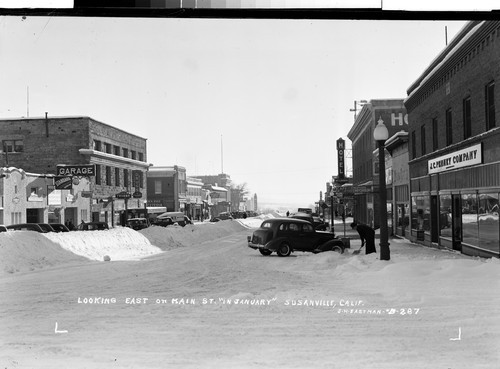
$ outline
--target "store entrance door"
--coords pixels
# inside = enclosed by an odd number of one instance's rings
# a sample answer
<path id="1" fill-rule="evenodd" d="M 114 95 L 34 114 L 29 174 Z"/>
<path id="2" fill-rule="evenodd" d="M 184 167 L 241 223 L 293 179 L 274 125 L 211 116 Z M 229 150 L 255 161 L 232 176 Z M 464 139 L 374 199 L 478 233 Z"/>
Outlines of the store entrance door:
<path id="1" fill-rule="evenodd" d="M 440 220 L 438 215 L 439 213 L 439 208 L 438 197 L 434 195 L 431 198 L 431 240 L 434 244 L 439 242 L 439 226 Z"/>
<path id="2" fill-rule="evenodd" d="M 461 251 L 462 233 L 462 216 L 461 195 L 452 195 L 452 231 L 453 231 L 452 235 L 453 249 L 456 250 Z"/>

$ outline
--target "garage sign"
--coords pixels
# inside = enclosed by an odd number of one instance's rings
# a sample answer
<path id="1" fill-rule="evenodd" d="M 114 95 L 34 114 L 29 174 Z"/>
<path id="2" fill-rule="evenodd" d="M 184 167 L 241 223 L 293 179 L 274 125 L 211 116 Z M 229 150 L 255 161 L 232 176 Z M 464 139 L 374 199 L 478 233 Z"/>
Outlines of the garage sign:
<path id="1" fill-rule="evenodd" d="M 57 165 L 57 175 L 60 176 L 95 176 L 95 164 L 88 164 L 84 165 Z"/>

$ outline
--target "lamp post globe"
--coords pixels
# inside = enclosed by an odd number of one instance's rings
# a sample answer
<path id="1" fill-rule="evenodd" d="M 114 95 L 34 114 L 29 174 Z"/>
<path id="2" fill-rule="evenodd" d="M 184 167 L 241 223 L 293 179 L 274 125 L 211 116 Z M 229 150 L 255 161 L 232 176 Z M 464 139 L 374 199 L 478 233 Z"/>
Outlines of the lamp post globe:
<path id="1" fill-rule="evenodd" d="M 388 238 L 387 213 L 387 198 L 385 164 L 385 142 L 388 138 L 388 130 L 381 118 L 379 118 L 378 123 L 373 132 L 374 138 L 378 145 L 379 175 L 379 196 L 380 204 L 379 208 L 380 212 L 379 216 L 380 222 L 380 260 L 390 260 L 390 252 Z"/>
<path id="2" fill-rule="evenodd" d="M 379 142 L 384 141 L 382 142 L 385 146 L 385 142 L 388 138 L 389 133 L 387 128 L 381 118 L 376 122 L 378 123 L 374 130 L 374 133 L 373 133 L 375 141 Z"/>

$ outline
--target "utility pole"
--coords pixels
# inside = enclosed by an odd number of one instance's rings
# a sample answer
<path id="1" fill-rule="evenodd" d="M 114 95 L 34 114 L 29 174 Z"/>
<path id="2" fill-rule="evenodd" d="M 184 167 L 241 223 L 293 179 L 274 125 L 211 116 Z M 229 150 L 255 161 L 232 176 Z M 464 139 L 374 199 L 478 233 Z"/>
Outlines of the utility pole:
<path id="1" fill-rule="evenodd" d="M 221 136 L 221 171 L 222 175 L 224 173 L 223 166 L 223 144 L 222 133 Z"/>

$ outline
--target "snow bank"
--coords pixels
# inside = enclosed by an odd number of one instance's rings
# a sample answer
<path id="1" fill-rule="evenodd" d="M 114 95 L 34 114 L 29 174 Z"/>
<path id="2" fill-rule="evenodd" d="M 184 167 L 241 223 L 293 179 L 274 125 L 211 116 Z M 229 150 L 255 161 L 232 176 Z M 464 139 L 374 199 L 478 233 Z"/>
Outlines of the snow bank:
<path id="1" fill-rule="evenodd" d="M 43 234 L 27 231 L 12 231 L 0 233 L 0 269 L 7 273 L 26 271 L 75 262 L 83 262 L 91 260 L 104 261 L 105 257 L 109 257 L 111 261 L 122 260 L 135 260 L 180 247 L 184 247 L 220 238 L 241 230 L 260 226 L 261 222 L 269 216 L 259 216 L 261 217 L 213 223 L 199 223 L 182 227 L 178 226 L 160 227 L 153 226 L 138 232 L 128 228 L 120 227 L 103 231 L 80 231 L 65 233 L 51 233 Z"/>
<path id="2" fill-rule="evenodd" d="M 109 256 L 111 260 L 129 260 L 161 253 L 160 249 L 152 245 L 148 239 L 138 232 L 128 228 L 120 227 L 114 229 L 99 231 L 89 231 L 58 233 L 47 233 L 42 235 L 57 244 L 61 247 L 75 254 L 80 255 L 92 260 L 98 260 L 103 261 L 104 256 Z"/>
<path id="3" fill-rule="evenodd" d="M 151 244 L 165 251 L 180 247 L 184 247 L 224 237 L 241 230 L 248 228 L 252 228 L 252 220 L 225 220 L 212 223 L 207 222 L 203 223 L 190 224 L 182 227 L 176 225 L 166 227 L 154 226 L 138 231 L 149 240 Z M 258 226 L 262 221 L 260 219 Z"/>
<path id="4" fill-rule="evenodd" d="M 82 262 L 89 260 L 62 248 L 55 243 L 44 237 L 40 233 L 29 231 L 17 231 L 13 232 L 4 232 L 0 233 L 0 270 L 6 273 L 10 273 L 30 271 L 47 267 L 75 262 Z"/>

